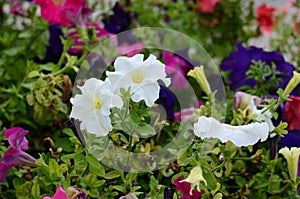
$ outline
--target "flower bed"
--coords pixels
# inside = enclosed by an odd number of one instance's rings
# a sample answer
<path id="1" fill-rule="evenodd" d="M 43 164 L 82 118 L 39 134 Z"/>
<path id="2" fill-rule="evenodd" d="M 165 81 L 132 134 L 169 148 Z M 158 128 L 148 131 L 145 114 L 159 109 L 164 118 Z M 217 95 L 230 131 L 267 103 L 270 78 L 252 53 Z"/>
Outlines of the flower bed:
<path id="1" fill-rule="evenodd" d="M 47 0 L 35 0 L 31 1 L 7 0 L 0 5 L 0 47 L 0 198 L 26 198 L 61 199 L 110 198 L 129 199 L 142 198 L 187 199 L 210 198 L 299 198 L 299 166 L 300 145 L 299 68 L 299 0 L 292 0 L 281 7 L 257 1 L 233 0 L 161 0 L 139 1 Z M 253 45 L 259 41 L 262 45 Z"/>

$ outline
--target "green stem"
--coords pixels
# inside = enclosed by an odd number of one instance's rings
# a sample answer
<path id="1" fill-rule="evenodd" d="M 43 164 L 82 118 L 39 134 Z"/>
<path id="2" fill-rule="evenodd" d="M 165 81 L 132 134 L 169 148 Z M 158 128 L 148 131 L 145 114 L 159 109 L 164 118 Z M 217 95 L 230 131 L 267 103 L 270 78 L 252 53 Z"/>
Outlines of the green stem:
<path id="1" fill-rule="evenodd" d="M 223 161 L 222 163 L 213 169 L 212 170 L 211 172 L 214 172 L 220 169 L 225 165 L 227 161 Z"/>

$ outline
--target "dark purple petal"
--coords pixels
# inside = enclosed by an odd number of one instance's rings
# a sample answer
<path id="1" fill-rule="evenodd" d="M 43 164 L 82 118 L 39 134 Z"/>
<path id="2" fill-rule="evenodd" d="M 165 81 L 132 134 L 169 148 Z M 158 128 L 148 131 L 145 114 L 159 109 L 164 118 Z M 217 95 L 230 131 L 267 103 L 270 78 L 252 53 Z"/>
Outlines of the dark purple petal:
<path id="1" fill-rule="evenodd" d="M 167 114 L 167 118 L 172 121 L 174 118 L 174 111 L 175 101 L 176 99 L 172 92 L 166 87 L 162 85 L 160 85 L 159 99 L 157 101 L 158 104 L 162 105 L 165 109 Z"/>
<path id="2" fill-rule="evenodd" d="M 77 199 L 88 199 L 87 194 L 83 191 L 81 190 L 83 189 L 77 188 L 75 189 L 80 192 L 79 193 L 77 196 Z"/>
<path id="3" fill-rule="evenodd" d="M 169 187 L 165 187 L 164 192 L 164 199 L 173 199 L 174 194 L 175 190 L 173 188 Z"/>
<path id="4" fill-rule="evenodd" d="M 130 18 L 129 13 L 125 12 L 121 6 L 119 2 L 117 2 L 113 8 L 113 12 L 114 14 L 108 17 L 103 19 L 103 22 L 105 26 L 105 29 L 111 33 L 112 33 L 116 34 L 124 31 L 129 29 L 130 22 L 131 22 Z"/>
<path id="5" fill-rule="evenodd" d="M 27 130 L 25 130 L 19 127 L 13 127 L 13 128 L 5 130 L 4 133 L 4 134 L 8 139 L 9 144 L 13 147 L 20 150 L 24 150 L 24 151 L 28 149 L 28 141 L 25 136 L 29 131 Z"/>
<path id="6" fill-rule="evenodd" d="M 35 58 L 35 62 L 42 64 L 45 64 L 49 62 L 58 63 L 59 60 L 63 51 L 63 45 L 61 41 L 61 38 L 63 35 L 61 28 L 62 27 L 58 24 L 54 25 L 50 25 L 49 28 L 50 36 L 49 40 L 49 44 L 46 48 L 46 55 L 44 59 Z"/>
<path id="7" fill-rule="evenodd" d="M 8 151 L 5 152 L 2 158 L 1 163 L 5 164 L 6 166 L 10 168 L 19 165 L 35 165 L 35 163 L 36 159 L 27 153 L 23 151 L 19 151 L 18 149 L 14 148 L 9 148 Z"/>
<path id="8" fill-rule="evenodd" d="M 290 148 L 293 147 L 300 147 L 300 131 L 298 130 L 294 130 L 296 131 L 288 131 L 290 132 L 280 139 L 280 143 L 281 147 L 285 147 L 285 146 Z"/>
<path id="9" fill-rule="evenodd" d="M 0 181 L 1 183 L 5 182 L 6 177 L 10 169 L 10 168 L 5 165 L 6 164 L 0 163 Z"/>

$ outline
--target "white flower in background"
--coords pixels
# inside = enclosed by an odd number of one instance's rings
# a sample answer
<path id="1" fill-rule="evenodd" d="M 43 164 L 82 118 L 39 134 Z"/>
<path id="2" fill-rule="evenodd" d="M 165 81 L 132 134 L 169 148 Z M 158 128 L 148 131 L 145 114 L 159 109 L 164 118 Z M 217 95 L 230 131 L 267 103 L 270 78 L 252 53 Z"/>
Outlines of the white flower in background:
<path id="1" fill-rule="evenodd" d="M 118 96 L 113 94 L 110 90 L 108 82 L 104 82 L 95 78 L 91 78 L 86 80 L 85 84 L 79 88 L 83 94 L 77 94 L 70 100 L 73 106 L 71 112 L 70 117 L 77 119 L 81 121 L 80 128 L 81 130 L 86 129 L 89 133 L 94 134 L 101 136 L 107 135 L 112 129 L 111 121 L 109 116 L 111 107 L 116 107 L 121 108 L 123 104 L 122 99 Z"/>
<path id="2" fill-rule="evenodd" d="M 264 141 L 266 140 L 269 134 L 269 128 L 267 122 L 260 123 L 256 122 L 250 124 L 239 126 L 233 126 L 228 124 L 222 123 L 211 117 L 199 116 L 197 123 L 194 124 L 194 134 L 199 137 L 203 139 L 208 138 L 218 138 L 221 142 L 225 142 L 230 141 L 238 147 L 245 146 L 253 145 L 259 141 L 259 140 Z"/>
<path id="3" fill-rule="evenodd" d="M 290 148 L 292 149 L 290 150 L 286 147 L 279 149 L 279 153 L 283 155 L 287 161 L 288 169 L 290 174 L 290 178 L 295 182 L 297 178 L 298 167 L 298 163 L 300 152 L 300 148 L 294 147 Z"/>
<path id="4" fill-rule="evenodd" d="M 170 79 L 166 78 L 165 65 L 158 60 L 157 60 L 155 56 L 151 54 L 144 62 L 144 54 L 137 54 L 130 58 L 122 56 L 117 58 L 114 63 L 115 71 L 111 72 L 107 71 L 106 73 L 108 77 L 111 87 L 114 93 L 120 94 L 120 88 L 124 88 L 126 91 L 130 86 L 130 91 L 132 95 L 131 98 L 134 102 L 138 102 L 142 100 L 145 100 L 147 106 L 149 107 L 153 106 L 154 102 L 159 98 L 159 93 L 160 87 L 157 80 L 162 80 L 167 87 L 170 83 Z"/>

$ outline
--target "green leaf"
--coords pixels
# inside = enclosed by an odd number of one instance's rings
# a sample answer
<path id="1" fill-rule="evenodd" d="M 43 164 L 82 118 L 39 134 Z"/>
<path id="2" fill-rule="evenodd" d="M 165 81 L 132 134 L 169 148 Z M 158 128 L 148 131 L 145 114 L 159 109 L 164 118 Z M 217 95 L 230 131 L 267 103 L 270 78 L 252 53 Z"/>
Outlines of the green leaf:
<path id="1" fill-rule="evenodd" d="M 90 154 L 89 153 L 86 157 L 87 162 L 89 163 L 89 167 L 92 173 L 96 174 L 97 176 L 104 177 L 105 175 L 105 170 L 104 168 L 94 156 Z"/>
<path id="2" fill-rule="evenodd" d="M 69 138 L 71 142 L 77 145 L 81 145 L 81 144 L 77 137 L 74 136 L 74 137 Z"/>
<path id="3" fill-rule="evenodd" d="M 33 106 L 35 102 L 35 99 L 33 95 L 31 94 L 29 95 L 26 96 L 26 97 L 28 105 Z"/>
<path id="4" fill-rule="evenodd" d="M 39 77 L 40 75 L 41 74 L 37 71 L 36 70 L 29 72 L 27 76 L 27 78 Z"/>
<path id="5" fill-rule="evenodd" d="M 105 179 L 109 179 L 108 180 L 120 177 L 121 176 L 120 171 L 118 171 L 114 170 L 114 171 L 109 172 L 105 174 Z"/>
<path id="6" fill-rule="evenodd" d="M 50 159 L 49 163 L 49 167 L 50 179 L 54 181 L 58 180 L 60 177 L 60 169 L 58 164 L 54 159 Z"/>
<path id="7" fill-rule="evenodd" d="M 99 198 L 99 191 L 96 189 L 90 189 L 92 190 L 88 190 L 87 192 L 90 197 L 95 198 Z"/>
<path id="8" fill-rule="evenodd" d="M 97 182 L 97 178 L 96 175 L 95 175 L 91 173 L 89 173 L 89 174 L 85 176 L 84 181 L 85 185 L 86 185 L 90 187 L 94 187 L 92 186 Z"/>
<path id="9" fill-rule="evenodd" d="M 31 194 L 33 197 L 34 198 L 40 198 L 40 187 L 38 183 L 34 183 L 31 189 Z"/>
<path id="10" fill-rule="evenodd" d="M 49 62 L 49 63 L 42 65 L 40 65 L 40 69 L 42 70 L 51 71 L 57 68 L 57 66 L 53 63 Z"/>
<path id="11" fill-rule="evenodd" d="M 114 185 L 113 188 L 125 194 L 127 193 L 126 188 L 125 188 L 122 186 L 118 185 Z"/>
<path id="12" fill-rule="evenodd" d="M 28 181 L 26 182 L 22 185 L 17 188 L 16 191 L 16 198 L 23 198 L 21 197 L 31 198 L 30 195 L 32 194 L 30 194 L 32 183 L 33 182 L 28 182 Z"/>
<path id="13" fill-rule="evenodd" d="M 20 38 L 30 38 L 32 36 L 31 31 L 27 30 L 29 31 L 23 31 L 17 36 Z"/>
<path id="14" fill-rule="evenodd" d="M 62 131 L 62 132 L 71 137 L 74 137 L 75 136 L 74 133 L 71 128 L 64 128 Z"/>
<path id="15" fill-rule="evenodd" d="M 3 53 L 9 56 L 13 56 L 11 57 L 15 56 L 20 53 L 24 51 L 25 51 L 26 47 L 25 49 L 25 46 L 16 46 L 18 47 L 14 47 L 4 50 Z"/>

